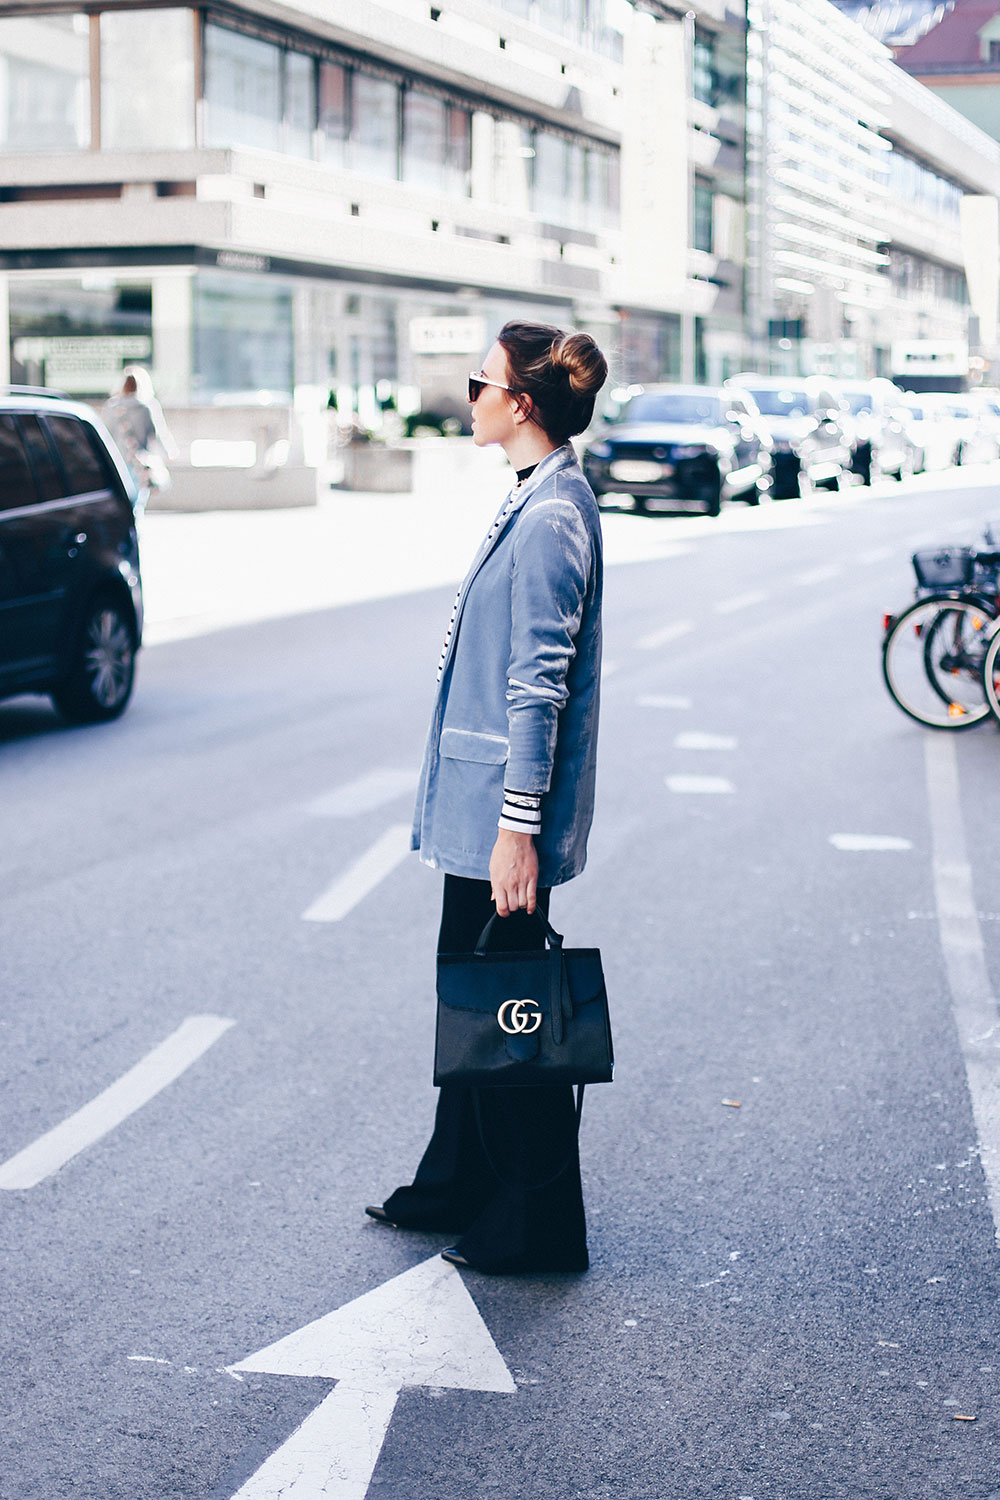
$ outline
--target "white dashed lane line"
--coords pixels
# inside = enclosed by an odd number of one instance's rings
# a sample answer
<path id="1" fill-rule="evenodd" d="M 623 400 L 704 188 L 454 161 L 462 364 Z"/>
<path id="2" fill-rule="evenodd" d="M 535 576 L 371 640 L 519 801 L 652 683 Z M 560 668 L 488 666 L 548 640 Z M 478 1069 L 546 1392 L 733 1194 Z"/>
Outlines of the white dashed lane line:
<path id="1" fill-rule="evenodd" d="M 670 792 L 681 795 L 731 794 L 735 792 L 735 787 L 730 781 L 721 777 L 687 774 L 671 774 L 664 779 Z"/>
<path id="2" fill-rule="evenodd" d="M 897 836 L 864 834 L 837 833 L 829 835 L 829 841 L 836 849 L 847 852 L 885 852 L 910 850 L 913 846 L 911 841 Z"/>
<path id="3" fill-rule="evenodd" d="M 771 597 L 767 591 L 753 590 L 717 603 L 714 607 L 715 613 L 723 615 L 731 614 L 757 605 L 765 602 Z"/>
<path id="4" fill-rule="evenodd" d="M 796 575 L 792 580 L 794 585 L 800 587 L 812 587 L 824 582 L 828 582 L 841 574 L 842 570 L 840 565 L 832 563 L 815 567 Z"/>
<path id="5" fill-rule="evenodd" d="M 188 1018 L 181 1026 L 92 1101 L 0 1166 L 0 1190 L 31 1189 L 124 1121 L 174 1081 L 215 1043 L 235 1022 L 212 1014 Z"/>
<path id="6" fill-rule="evenodd" d="M 379 768 L 365 774 L 317 799 L 309 805 L 309 811 L 316 817 L 349 818 L 375 810 L 415 791 L 417 777 L 414 769 Z"/>
<path id="7" fill-rule="evenodd" d="M 395 824 L 386 830 L 380 837 L 349 869 L 336 879 L 326 890 L 303 914 L 303 920 L 319 922 L 335 922 L 341 920 L 405 860 L 409 852 L 411 828 L 409 824 Z"/>
<path id="8" fill-rule="evenodd" d="M 688 620 L 681 620 L 666 625 L 638 639 L 635 643 L 636 650 L 655 650 L 695 631 L 695 622 Z"/>
<path id="9" fill-rule="evenodd" d="M 682 750 L 707 751 L 728 751 L 735 750 L 738 745 L 738 741 L 735 737 L 695 731 L 682 733 L 676 736 L 674 743 L 674 748 Z"/>
<path id="10" fill-rule="evenodd" d="M 637 697 L 636 702 L 637 707 L 649 709 L 663 709 L 683 711 L 690 710 L 692 706 L 692 698 L 683 696 L 664 694 L 644 694 Z"/>

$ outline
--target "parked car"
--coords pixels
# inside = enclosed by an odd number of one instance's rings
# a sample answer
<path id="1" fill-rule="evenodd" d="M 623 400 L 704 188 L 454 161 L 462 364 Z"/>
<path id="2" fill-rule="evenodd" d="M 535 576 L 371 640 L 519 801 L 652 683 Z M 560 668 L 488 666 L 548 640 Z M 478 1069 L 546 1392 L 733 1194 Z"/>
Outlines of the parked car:
<path id="1" fill-rule="evenodd" d="M 0 387 L 0 698 L 28 692 L 48 693 L 68 722 L 81 723 L 114 719 L 124 710 L 132 691 L 136 656 L 142 633 L 142 597 L 134 510 L 135 490 L 121 455 L 91 409 L 50 391 Z"/>
<path id="2" fill-rule="evenodd" d="M 645 511 L 650 500 L 668 501 L 680 508 L 697 505 L 708 515 L 718 515 L 725 499 L 738 498 L 755 505 L 771 483 L 771 438 L 752 400 L 742 391 L 705 386 L 653 385 L 633 388 L 604 431 L 598 432 L 585 446 L 582 465 L 599 503 L 606 494 L 630 495 L 637 511 Z"/>
<path id="3" fill-rule="evenodd" d="M 943 418 L 950 430 L 953 463 L 957 465 L 984 463 L 996 460 L 1000 451 L 1000 447 L 992 413 L 972 394 L 943 393 L 937 398 Z"/>
<path id="4" fill-rule="evenodd" d="M 911 392 L 903 392 L 901 406 L 911 442 L 919 456 L 917 472 L 939 471 L 950 467 L 954 460 L 954 436 L 951 424 L 940 405 L 941 397 Z"/>
<path id="5" fill-rule="evenodd" d="M 867 486 L 886 474 L 900 480 L 920 470 L 923 456 L 911 437 L 908 416 L 902 405 L 902 392 L 890 379 L 876 378 L 869 381 L 837 381 L 836 392 L 851 415 L 851 469 Z"/>
<path id="6" fill-rule="evenodd" d="M 830 384 L 817 377 L 760 376 L 755 374 L 739 374 L 725 384 L 749 393 L 770 430 L 773 443 L 773 481 L 772 494 L 775 499 L 795 497 L 802 492 L 803 482 L 810 487 L 837 489 L 841 478 L 851 470 L 851 443 L 848 414 Z"/>

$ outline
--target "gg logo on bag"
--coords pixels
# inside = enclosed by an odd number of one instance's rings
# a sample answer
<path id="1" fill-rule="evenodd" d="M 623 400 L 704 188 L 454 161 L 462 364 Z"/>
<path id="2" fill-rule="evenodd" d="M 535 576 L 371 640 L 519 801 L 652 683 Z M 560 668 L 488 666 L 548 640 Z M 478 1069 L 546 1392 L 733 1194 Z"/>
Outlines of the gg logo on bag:
<path id="1" fill-rule="evenodd" d="M 530 1035 L 539 1029 L 542 1021 L 542 1014 L 537 1003 L 531 999 L 511 999 L 503 1002 L 497 1013 L 497 1020 L 502 1030 L 509 1035 Z M 533 1006 L 533 1011 L 525 1009 Z"/>

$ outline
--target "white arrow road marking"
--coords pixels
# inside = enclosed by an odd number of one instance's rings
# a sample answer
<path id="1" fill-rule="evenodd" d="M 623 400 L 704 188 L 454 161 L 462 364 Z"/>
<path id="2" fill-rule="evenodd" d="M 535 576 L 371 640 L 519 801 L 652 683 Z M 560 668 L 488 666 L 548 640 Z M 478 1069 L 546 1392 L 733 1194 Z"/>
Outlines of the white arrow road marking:
<path id="1" fill-rule="evenodd" d="M 641 708 L 660 709 L 689 710 L 692 706 L 692 698 L 683 696 L 659 694 L 644 694 L 636 698 L 636 705 Z"/>
<path id="2" fill-rule="evenodd" d="M 711 776 L 689 775 L 668 775 L 665 779 L 666 785 L 671 792 L 679 794 L 730 794 L 735 792 L 735 786 L 725 778 Z"/>
<path id="3" fill-rule="evenodd" d="M 678 734 L 675 738 L 674 743 L 675 748 L 685 750 L 718 750 L 727 751 L 736 749 L 739 741 L 735 737 L 695 731 Z"/>
<path id="4" fill-rule="evenodd" d="M 0 1189 L 11 1190 L 32 1188 L 121 1123 L 174 1081 L 235 1023 L 231 1020 L 211 1015 L 190 1017 L 174 1032 L 92 1101 L 0 1166 Z"/>
<path id="5" fill-rule="evenodd" d="M 456 1270 L 437 1255 L 328 1315 L 311 1323 L 231 1367 L 232 1371 L 337 1379 L 337 1386 L 235 1495 L 232 1500 L 364 1500 L 401 1389 L 419 1386 L 513 1393 L 517 1388 L 488 1330 Z"/>
<path id="6" fill-rule="evenodd" d="M 337 788 L 312 802 L 309 807 L 311 814 L 320 817 L 349 818 L 375 810 L 415 790 L 417 777 L 413 770 L 379 768 Z"/>
<path id="7" fill-rule="evenodd" d="M 850 852 L 903 851 L 913 849 L 912 841 L 896 836 L 837 833 L 829 836 L 829 842 L 839 850 Z"/>
<path id="8" fill-rule="evenodd" d="M 1000 1009 L 992 985 L 974 898 L 972 876 L 966 847 L 955 744 L 952 736 L 925 734 L 925 767 L 931 818 L 935 893 L 940 939 L 952 1001 L 953 1014 L 964 1062 L 980 1147 L 979 1151 L 998 1241 L 1000 1237 Z"/>
<path id="9" fill-rule="evenodd" d="M 694 621 L 683 620 L 666 625 L 638 639 L 635 643 L 636 649 L 645 650 L 655 650 L 693 632 L 695 628 Z"/>
<path id="10" fill-rule="evenodd" d="M 770 596 L 766 591 L 755 590 L 747 592 L 716 604 L 714 609 L 717 614 L 727 615 L 766 602 Z"/>
<path id="11" fill-rule="evenodd" d="M 333 922 L 341 920 L 404 860 L 409 852 L 410 825 L 397 824 L 391 826 L 346 872 L 335 880 L 327 889 L 303 914 L 304 921 Z"/>

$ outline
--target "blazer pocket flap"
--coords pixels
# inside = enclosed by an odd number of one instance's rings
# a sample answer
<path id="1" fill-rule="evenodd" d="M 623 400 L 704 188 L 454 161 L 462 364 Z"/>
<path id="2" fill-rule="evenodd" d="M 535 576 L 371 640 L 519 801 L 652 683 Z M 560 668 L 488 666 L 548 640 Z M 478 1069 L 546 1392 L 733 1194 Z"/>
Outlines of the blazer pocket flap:
<path id="1" fill-rule="evenodd" d="M 441 731 L 440 744 L 440 755 L 446 758 L 498 765 L 506 763 L 509 749 L 507 737 L 486 733 L 450 728 L 446 728 Z"/>

